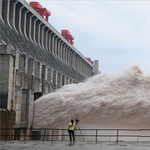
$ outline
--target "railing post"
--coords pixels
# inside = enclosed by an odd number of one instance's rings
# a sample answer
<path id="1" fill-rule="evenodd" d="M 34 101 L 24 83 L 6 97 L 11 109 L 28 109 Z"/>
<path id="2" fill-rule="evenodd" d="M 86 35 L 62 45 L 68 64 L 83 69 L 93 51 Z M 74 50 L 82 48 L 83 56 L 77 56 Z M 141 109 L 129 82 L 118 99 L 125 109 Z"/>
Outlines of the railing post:
<path id="1" fill-rule="evenodd" d="M 44 129 L 43 141 L 44 142 L 46 131 L 46 129 Z"/>
<path id="2" fill-rule="evenodd" d="M 53 135 L 54 129 L 52 129 L 52 133 L 51 142 L 52 147 L 53 145 Z"/>
<path id="3" fill-rule="evenodd" d="M 96 130 L 96 145 L 97 143 L 97 128 Z"/>
<path id="4" fill-rule="evenodd" d="M 26 140 L 26 128 L 24 128 L 24 144 Z"/>
<path id="5" fill-rule="evenodd" d="M 54 129 L 52 129 L 52 134 L 51 141 L 53 141 L 53 135 Z"/>
<path id="6" fill-rule="evenodd" d="M 66 133 L 64 129 L 62 127 L 61 132 L 62 136 L 61 134 L 61 140 L 64 141 L 65 141 L 65 133 Z"/>
<path id="7" fill-rule="evenodd" d="M 29 132 L 30 136 L 29 134 L 29 140 L 32 140 L 32 128 L 30 128 L 30 134 Z"/>
<path id="8" fill-rule="evenodd" d="M 117 144 L 118 142 L 118 136 L 119 130 L 117 128 Z"/>

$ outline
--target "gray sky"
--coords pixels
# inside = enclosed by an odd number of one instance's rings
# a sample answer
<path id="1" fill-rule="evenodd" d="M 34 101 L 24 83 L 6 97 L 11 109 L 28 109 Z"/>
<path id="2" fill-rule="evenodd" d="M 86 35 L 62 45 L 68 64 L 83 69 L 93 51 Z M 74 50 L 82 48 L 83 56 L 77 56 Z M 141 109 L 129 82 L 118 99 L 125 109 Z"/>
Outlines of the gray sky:
<path id="1" fill-rule="evenodd" d="M 68 29 L 75 38 L 74 45 L 85 57 L 89 57 L 93 60 L 99 60 L 100 69 L 102 73 L 118 71 L 123 70 L 127 68 L 133 64 L 139 64 L 142 70 L 146 72 L 150 72 L 150 0 L 135 0 L 137 1 L 131 0 L 81 0 L 36 0 L 44 7 L 46 7 L 52 14 L 49 19 L 49 23 L 57 30 L 61 33 L 61 29 Z M 28 2 L 32 0 L 27 0 Z"/>

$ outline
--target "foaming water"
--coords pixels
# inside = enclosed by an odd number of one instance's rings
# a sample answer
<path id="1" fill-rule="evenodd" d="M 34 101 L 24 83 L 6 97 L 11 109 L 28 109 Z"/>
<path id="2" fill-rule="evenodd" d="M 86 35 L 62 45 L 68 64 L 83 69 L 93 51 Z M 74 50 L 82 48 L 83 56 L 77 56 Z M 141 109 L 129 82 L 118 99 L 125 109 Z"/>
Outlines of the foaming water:
<path id="1" fill-rule="evenodd" d="M 136 65 L 135 65 L 123 72 L 118 74 L 107 74 L 97 75 L 88 79 L 83 83 L 73 84 L 64 86 L 60 89 L 53 93 L 48 94 L 38 99 L 34 104 L 34 127 L 60 127 L 67 126 L 68 122 L 73 118 L 80 118 L 80 126 L 83 128 L 96 128 L 94 127 L 103 128 L 150 128 L 150 75 L 145 75 L 140 68 Z"/>

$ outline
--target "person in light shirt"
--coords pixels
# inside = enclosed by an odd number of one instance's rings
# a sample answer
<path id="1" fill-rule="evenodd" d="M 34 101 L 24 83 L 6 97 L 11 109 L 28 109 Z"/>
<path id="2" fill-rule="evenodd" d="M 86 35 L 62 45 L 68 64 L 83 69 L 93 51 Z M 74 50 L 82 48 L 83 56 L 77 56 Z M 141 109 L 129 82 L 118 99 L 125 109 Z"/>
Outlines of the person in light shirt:
<path id="1" fill-rule="evenodd" d="M 68 130 L 70 138 L 70 143 L 72 140 L 72 136 L 73 138 L 74 143 L 75 142 L 75 138 L 74 131 L 76 127 L 75 122 L 74 124 L 74 120 L 70 120 L 72 121 L 68 124 Z"/>

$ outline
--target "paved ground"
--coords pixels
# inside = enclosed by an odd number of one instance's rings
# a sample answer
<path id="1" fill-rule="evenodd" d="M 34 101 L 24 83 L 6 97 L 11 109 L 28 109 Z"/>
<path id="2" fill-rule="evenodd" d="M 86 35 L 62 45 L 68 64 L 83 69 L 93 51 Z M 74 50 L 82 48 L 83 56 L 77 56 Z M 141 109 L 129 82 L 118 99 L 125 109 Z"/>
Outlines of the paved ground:
<path id="1" fill-rule="evenodd" d="M 67 142 L 47 142 L 47 141 L 43 143 L 44 142 L 34 141 L 26 141 L 28 142 L 20 141 L 11 141 L 3 142 L 5 141 L 0 141 L 0 150 L 150 150 L 150 142 L 130 143 L 122 142 L 118 143 L 118 145 L 114 142 L 115 143 L 108 142 L 110 143 L 97 143 L 99 144 L 90 143 L 78 142 L 74 145 L 70 146 L 71 145 Z"/>

